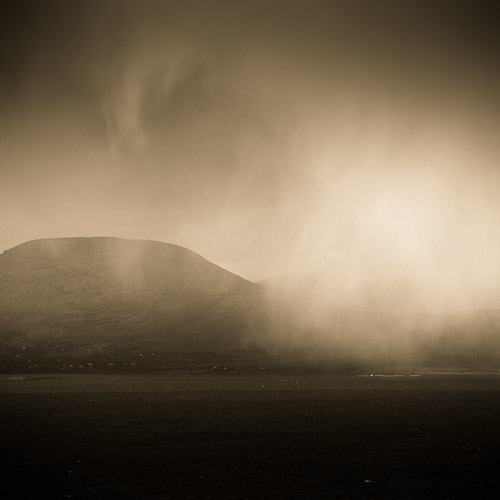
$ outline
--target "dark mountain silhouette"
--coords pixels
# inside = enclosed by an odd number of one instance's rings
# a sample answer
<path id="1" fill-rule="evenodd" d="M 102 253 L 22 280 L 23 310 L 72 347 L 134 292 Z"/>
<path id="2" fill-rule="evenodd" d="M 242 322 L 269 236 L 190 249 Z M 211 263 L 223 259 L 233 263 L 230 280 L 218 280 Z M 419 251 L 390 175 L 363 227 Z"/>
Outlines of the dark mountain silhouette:
<path id="1" fill-rule="evenodd" d="M 496 292 L 481 295 L 484 299 L 477 301 L 478 293 L 461 294 L 465 301 L 449 301 L 450 293 L 439 304 L 456 307 L 452 311 L 424 310 L 427 305 L 437 304 L 440 295 L 431 290 L 416 289 L 406 282 L 384 283 L 364 289 L 361 294 L 349 295 L 342 283 L 315 279 L 267 280 L 264 285 L 254 284 L 213 264 L 190 250 L 166 243 L 101 237 L 53 239 L 31 241 L 4 252 L 0 257 L 0 361 L 3 372 L 158 372 L 178 370 L 197 371 L 324 368 L 331 369 L 359 369 L 379 365 L 496 366 L 500 361 L 500 316 Z M 470 305 L 468 310 L 456 309 L 457 305 Z"/>
<path id="2" fill-rule="evenodd" d="M 210 368 L 234 365 L 259 364 L 259 352 L 251 347 L 250 334 L 262 327 L 264 320 L 263 297 L 260 287 L 215 265 L 193 252 L 179 246 L 159 242 L 98 237 L 34 240 L 5 251 L 0 257 L 0 339 L 4 366 L 11 370 L 74 370 L 78 369 L 163 370 L 199 367 Z"/>

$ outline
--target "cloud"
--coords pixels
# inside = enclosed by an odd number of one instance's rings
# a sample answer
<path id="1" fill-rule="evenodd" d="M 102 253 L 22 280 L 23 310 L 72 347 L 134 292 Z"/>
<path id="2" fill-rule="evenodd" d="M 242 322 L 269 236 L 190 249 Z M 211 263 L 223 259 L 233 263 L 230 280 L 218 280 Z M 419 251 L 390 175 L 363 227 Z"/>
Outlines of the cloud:
<path id="1" fill-rule="evenodd" d="M 158 46 L 150 42 L 133 48 L 126 58 L 116 83 L 104 100 L 103 111 L 107 127 L 109 144 L 113 151 L 126 147 L 145 149 L 148 145 L 148 133 L 145 112 L 145 104 L 148 96 L 154 95 L 157 100 L 163 102 L 168 101 L 172 91 L 176 86 L 181 85 L 193 66 L 193 55 L 185 43 L 177 46 L 167 39 L 157 41 Z M 173 49 L 168 45 L 174 45 Z"/>

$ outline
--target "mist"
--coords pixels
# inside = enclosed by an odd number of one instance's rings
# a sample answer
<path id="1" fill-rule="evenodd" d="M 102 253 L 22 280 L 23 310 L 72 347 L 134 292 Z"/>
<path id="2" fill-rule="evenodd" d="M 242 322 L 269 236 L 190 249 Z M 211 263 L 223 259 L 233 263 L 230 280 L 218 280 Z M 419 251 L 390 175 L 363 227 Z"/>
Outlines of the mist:
<path id="1" fill-rule="evenodd" d="M 499 95 L 498 39 L 489 7 L 465 2 L 181 2 L 50 2 L 16 2 L 8 5 L 3 21 L 0 139 L 0 247 L 6 249 L 30 239 L 75 236 L 112 236 L 163 241 L 187 247 L 221 266 L 252 281 L 266 280 L 274 300 L 292 309 L 295 325 L 306 325 L 314 340 L 285 335 L 281 327 L 271 342 L 313 343 L 320 351 L 335 331 L 335 350 L 344 352 L 356 344 L 373 345 L 363 350 L 362 356 L 385 349 L 395 355 L 403 351 L 386 339 L 387 331 L 423 330 L 420 324 L 390 326 L 365 316 L 366 312 L 403 315 L 452 314 L 498 308 L 500 267 L 499 199 Z"/>

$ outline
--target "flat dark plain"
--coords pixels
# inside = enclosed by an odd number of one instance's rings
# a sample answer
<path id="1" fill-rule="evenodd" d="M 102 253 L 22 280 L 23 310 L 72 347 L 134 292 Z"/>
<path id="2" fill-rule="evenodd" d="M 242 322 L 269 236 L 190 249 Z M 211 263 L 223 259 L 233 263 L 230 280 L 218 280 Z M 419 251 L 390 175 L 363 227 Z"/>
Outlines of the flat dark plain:
<path id="1" fill-rule="evenodd" d="M 500 498 L 500 375 L 426 375 L 419 377 L 381 377 L 280 375 L 188 377 L 160 376 L 6 376 L 0 380 L 0 459 L 3 499 L 251 499 L 411 499 Z"/>

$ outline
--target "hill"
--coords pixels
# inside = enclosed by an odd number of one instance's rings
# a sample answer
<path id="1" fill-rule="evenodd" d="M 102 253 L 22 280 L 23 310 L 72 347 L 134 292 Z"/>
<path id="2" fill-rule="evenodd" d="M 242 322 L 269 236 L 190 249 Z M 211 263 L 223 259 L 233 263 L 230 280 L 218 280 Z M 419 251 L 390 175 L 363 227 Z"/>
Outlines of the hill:
<path id="1" fill-rule="evenodd" d="M 187 369 L 195 367 L 211 368 L 232 365 L 258 364 L 259 352 L 249 345 L 250 333 L 264 324 L 263 299 L 260 287 L 213 264 L 192 251 L 175 245 L 157 242 L 98 237 L 34 240 L 5 251 L 0 257 L 0 346 L 3 365 L 10 371 L 41 371 L 116 370 L 120 371 Z"/>
<path id="2" fill-rule="evenodd" d="M 243 371 L 262 369 L 360 371 L 394 366 L 495 367 L 500 363 L 500 303 L 497 291 L 438 290 L 419 288 L 408 282 L 386 282 L 355 289 L 341 282 L 314 276 L 268 280 L 262 284 L 254 284 L 219 267 L 190 250 L 168 243 L 100 237 L 34 240 L 5 251 L 0 257 L 0 361 L 3 372 L 98 372 Z"/>

